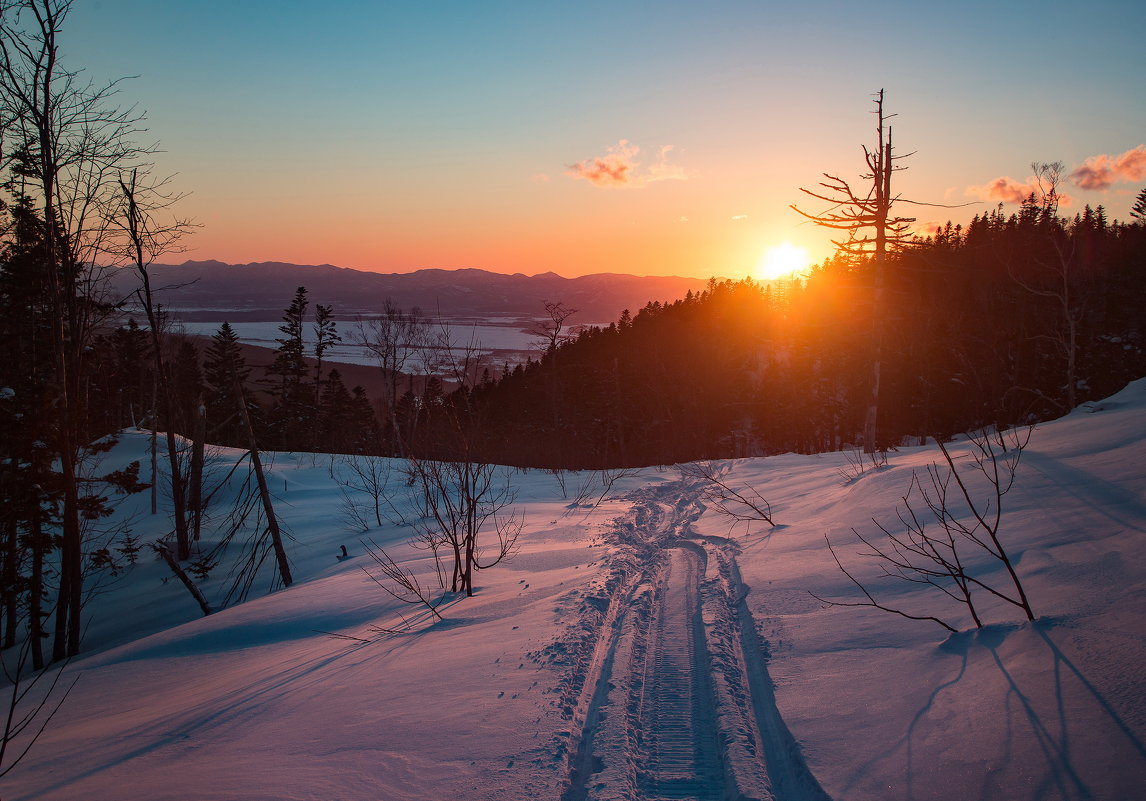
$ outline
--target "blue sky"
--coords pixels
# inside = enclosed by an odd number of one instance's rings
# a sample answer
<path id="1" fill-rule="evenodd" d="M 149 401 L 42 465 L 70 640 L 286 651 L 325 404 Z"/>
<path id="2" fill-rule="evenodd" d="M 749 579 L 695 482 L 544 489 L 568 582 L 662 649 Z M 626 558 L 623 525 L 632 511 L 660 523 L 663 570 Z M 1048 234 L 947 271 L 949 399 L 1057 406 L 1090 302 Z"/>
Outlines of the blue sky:
<path id="1" fill-rule="evenodd" d="M 64 59 L 96 80 L 131 75 L 120 96 L 148 111 L 150 134 L 162 144 L 158 170 L 177 174 L 178 188 L 190 193 L 180 210 L 203 223 L 186 256 L 237 262 L 276 260 L 394 271 L 465 267 L 524 272 L 750 275 L 764 250 L 787 240 L 820 258 L 828 254 L 827 233 L 801 221 L 787 206 L 801 201 L 800 186 L 814 186 L 823 171 L 855 178 L 863 169 L 860 145 L 872 141 L 871 93 L 885 87 L 900 152 L 916 152 L 897 179 L 904 197 L 952 204 L 980 200 L 968 187 L 1028 179 L 1030 162 L 1062 160 L 1070 170 L 1099 155 L 1118 157 L 1146 143 L 1146 108 L 1140 83 L 1146 71 L 1146 17 L 1135 2 L 963 4 L 945 7 L 918 3 L 719 3 L 351 2 L 325 6 L 292 2 L 142 2 L 138 0 L 78 0 L 61 40 Z M 1077 205 L 1102 203 L 1119 218 L 1146 181 L 1133 156 L 1120 164 L 1128 177 L 1098 191 L 1067 187 Z M 570 167 L 598 159 L 628 165 L 625 183 L 596 183 Z M 973 208 L 921 213 L 921 222 L 968 218 L 998 202 L 989 197 Z"/>

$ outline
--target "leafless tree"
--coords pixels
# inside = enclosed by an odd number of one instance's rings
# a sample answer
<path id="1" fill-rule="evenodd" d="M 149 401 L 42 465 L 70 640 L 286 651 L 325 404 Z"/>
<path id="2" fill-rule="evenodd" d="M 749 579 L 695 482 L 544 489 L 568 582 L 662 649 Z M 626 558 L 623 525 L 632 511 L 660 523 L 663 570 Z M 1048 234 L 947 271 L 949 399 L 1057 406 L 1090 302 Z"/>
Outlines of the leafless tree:
<path id="1" fill-rule="evenodd" d="M 677 466 L 682 477 L 703 483 L 702 497 L 716 513 L 730 520 L 730 526 L 742 524 L 749 528 L 753 523 L 762 522 L 773 528 L 775 527 L 771 505 L 755 488 L 749 485 L 734 486 L 727 477 L 727 470 L 710 462 L 694 462 Z"/>
<path id="2" fill-rule="evenodd" d="M 133 139 L 142 132 L 142 115 L 132 108 L 120 108 L 114 102 L 119 83 L 96 84 L 82 80 L 80 73 L 62 66 L 58 40 L 72 0 L 0 0 L 0 120 L 6 145 L 4 166 L 19 180 L 19 191 L 30 198 L 42 217 L 45 247 L 43 270 L 53 322 L 51 348 L 56 399 L 52 411 L 58 423 L 53 447 L 63 488 L 60 580 L 52 658 L 59 660 L 79 652 L 81 630 L 83 553 L 76 465 L 84 444 L 80 440 L 83 367 L 91 334 L 102 308 L 90 301 L 100 281 L 97 266 L 107 234 L 108 209 L 118 203 L 120 174 L 146 159 L 153 149 L 140 147 Z"/>
<path id="3" fill-rule="evenodd" d="M 1074 238 L 1061 235 L 1061 231 L 1051 230 L 1048 238 L 1053 252 L 1049 259 L 1035 259 L 1050 281 L 1036 282 L 1018 274 L 1009 263 L 1008 270 L 1010 277 L 1031 295 L 1050 299 L 1055 306 L 1060 323 L 1059 330 L 1053 335 L 1041 335 L 1040 339 L 1048 340 L 1063 357 L 1066 394 L 1066 410 L 1074 409 L 1077 404 L 1077 361 L 1079 328 L 1085 311 L 1076 291 L 1077 274 Z M 1058 190 L 1065 167 L 1061 161 L 1047 163 L 1038 161 L 1031 164 L 1038 190 L 1037 201 L 1045 220 L 1056 221 L 1060 197 Z"/>
<path id="4" fill-rule="evenodd" d="M 982 432 L 970 438 L 972 471 L 961 470 L 945 444 L 938 443 L 945 462 L 928 466 L 925 481 L 914 471 L 908 490 L 896 511 L 898 526 L 893 529 L 873 519 L 879 536 L 866 536 L 853 529 L 853 533 L 866 548 L 858 555 L 874 560 L 880 568 L 879 577 L 926 586 L 964 608 L 977 628 L 984 623 L 976 599 L 980 592 L 1020 608 L 1029 622 L 1035 619 L 1029 600 L 1000 534 L 1003 498 L 1013 486 L 1018 465 L 1031 432 Z M 958 628 L 950 621 L 934 615 L 919 614 L 879 602 L 868 585 L 844 565 L 830 539 L 825 538 L 836 565 L 864 596 L 862 601 L 831 600 L 812 595 L 828 605 L 872 607 L 910 619 L 931 621 L 954 633 Z M 985 554 L 989 563 L 1003 566 L 1008 577 L 1009 588 L 1003 588 L 984 577 L 988 569 L 976 567 Z M 973 492 L 967 472 L 986 481 L 986 492 Z"/>
<path id="5" fill-rule="evenodd" d="M 873 149 L 863 145 L 864 159 L 869 172 L 861 175 L 862 189 L 853 189 L 849 182 L 835 175 L 825 174 L 817 190 L 801 189 L 808 196 L 831 204 L 825 212 L 809 214 L 792 205 L 793 210 L 818 225 L 842 232 L 842 237 L 832 241 L 842 255 L 870 260 L 873 269 L 872 312 L 873 361 L 870 394 L 864 424 L 864 451 L 870 453 L 877 449 L 877 431 L 882 351 L 885 271 L 889 253 L 901 248 L 911 239 L 910 227 L 916 218 L 897 215 L 893 210 L 896 204 L 950 207 L 905 199 L 892 191 L 892 175 L 905 168 L 896 163 L 914 153 L 899 155 L 893 151 L 892 129 L 888 122 L 895 115 L 886 113 L 884 107 L 884 89 L 875 93 L 876 141 Z"/>
<path id="6" fill-rule="evenodd" d="M 339 487 L 344 499 L 344 512 L 353 527 L 364 531 L 374 526 L 381 527 L 384 523 L 384 518 L 400 526 L 406 522 L 404 513 L 393 503 L 389 489 L 393 466 L 391 460 L 379 457 L 355 455 L 339 456 L 340 470 L 332 470 L 332 474 Z"/>
<path id="7" fill-rule="evenodd" d="M 389 417 L 398 455 L 405 458 L 407 447 L 397 416 L 399 395 L 399 385 L 403 377 L 422 367 L 419 363 L 419 357 L 423 355 L 430 340 L 430 321 L 415 307 L 408 311 L 401 310 L 391 299 L 386 298 L 382 315 L 359 322 L 353 335 L 353 340 L 371 353 L 384 378 L 384 388 Z"/>
<path id="8" fill-rule="evenodd" d="M 22 761 L 45 731 L 66 700 L 79 678 L 75 676 L 61 689 L 61 681 L 65 676 L 68 659 L 53 669 L 44 668 L 28 671 L 28 660 L 31 648 L 30 642 L 24 641 L 12 667 L 8 661 L 3 661 L 3 670 L 9 685 L 6 689 L 7 703 L 0 706 L 4 716 L 3 728 L 0 732 L 0 778 L 6 775 Z"/>
<path id="9" fill-rule="evenodd" d="M 420 541 L 436 555 L 444 549 L 453 556 L 449 590 L 473 596 L 473 572 L 490 568 L 513 555 L 524 518 L 512 509 L 516 496 L 506 469 L 475 459 L 443 461 L 411 459 L 411 465 L 418 482 L 418 488 L 427 502 L 429 519 L 416 523 Z M 491 549 L 483 544 L 491 535 L 496 542 Z"/>
<path id="10" fill-rule="evenodd" d="M 117 180 L 122 192 L 121 206 L 112 208 L 110 218 L 112 230 L 121 234 L 122 242 L 119 248 L 126 260 L 139 275 L 140 285 L 136 293 L 148 321 L 158 390 L 164 409 L 169 474 L 176 541 L 175 558 L 181 561 L 190 558 L 192 535 L 188 524 L 186 480 L 180 464 L 178 443 L 175 430 L 177 405 L 173 392 L 171 378 L 164 352 L 162 316 L 156 303 L 151 282 L 150 267 L 160 255 L 178 250 L 180 238 L 191 230 L 191 223 L 181 220 L 159 221 L 158 216 L 168 210 L 180 197 L 166 192 L 166 180 L 154 181 L 135 167 Z"/>
<path id="11" fill-rule="evenodd" d="M 567 319 L 577 313 L 577 309 L 569 308 L 561 302 L 546 301 L 544 305 L 547 319 L 537 321 L 530 327 L 529 332 L 534 338 L 530 344 L 543 353 L 554 353 L 560 344 L 569 338 L 569 334 L 562 333 L 566 330 L 565 323 Z"/>
<path id="12" fill-rule="evenodd" d="M 443 598 L 433 601 L 428 590 L 422 586 L 416 575 L 400 566 L 373 540 L 365 540 L 363 544 L 366 554 L 374 564 L 377 574 L 365 567 L 361 568 L 366 575 L 389 595 L 402 603 L 424 607 L 431 612 L 436 619 L 441 620 L 442 616 L 438 611 L 438 606 L 442 603 Z M 408 628 L 410 622 L 404 621 Z"/>

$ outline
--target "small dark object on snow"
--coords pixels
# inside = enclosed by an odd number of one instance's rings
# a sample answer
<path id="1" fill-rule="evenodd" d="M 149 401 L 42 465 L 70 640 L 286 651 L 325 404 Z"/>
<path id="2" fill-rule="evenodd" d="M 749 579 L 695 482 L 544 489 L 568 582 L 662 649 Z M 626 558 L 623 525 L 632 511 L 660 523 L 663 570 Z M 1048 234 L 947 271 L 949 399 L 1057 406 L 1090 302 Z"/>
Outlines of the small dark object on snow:
<path id="1" fill-rule="evenodd" d="M 341 550 L 341 554 L 336 555 L 336 559 L 341 560 L 349 557 L 348 553 L 345 545 L 344 544 L 340 546 Z"/>

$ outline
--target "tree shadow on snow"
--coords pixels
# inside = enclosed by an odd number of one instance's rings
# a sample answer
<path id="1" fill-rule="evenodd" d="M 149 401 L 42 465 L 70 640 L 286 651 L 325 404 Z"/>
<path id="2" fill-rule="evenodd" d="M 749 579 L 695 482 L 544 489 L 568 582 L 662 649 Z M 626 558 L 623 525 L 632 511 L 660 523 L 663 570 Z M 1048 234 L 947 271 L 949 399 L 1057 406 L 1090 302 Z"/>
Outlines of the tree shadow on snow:
<path id="1" fill-rule="evenodd" d="M 1057 645 L 1052 636 L 1054 620 L 1041 620 L 1034 624 L 995 625 L 951 635 L 938 649 L 960 660 L 953 676 L 934 687 L 910 721 L 904 735 L 860 766 L 845 782 L 843 797 L 847 797 L 882 764 L 905 748 L 904 798 L 933 797 L 936 786 L 922 783 L 925 776 L 960 784 L 958 797 L 993 801 L 1014 788 L 999 785 L 1000 779 L 1017 771 L 1023 775 L 1023 792 L 1031 799 L 1055 798 L 1081 801 L 1105 795 L 1106 790 L 1091 787 L 1097 769 L 1087 764 L 1091 755 L 1087 749 L 1079 749 L 1077 737 L 1103 737 L 1106 750 L 1120 747 L 1142 760 L 1137 773 L 1146 776 L 1146 746 L 1094 683 Z M 939 696 L 975 674 L 993 668 L 1003 677 L 1004 696 L 994 717 L 1001 729 L 1001 750 L 991 754 L 992 768 L 985 772 L 977 794 L 943 763 L 930 756 L 920 763 L 915 742 L 933 732 L 925 725 Z M 1023 646 L 1029 669 L 1021 672 L 1009 667 L 1000 649 L 1013 634 L 1027 632 L 1030 643 Z M 1089 698 L 1109 725 L 1096 727 L 1094 720 L 1078 716 L 1079 700 L 1070 705 L 1068 699 Z M 1047 666 L 1054 683 L 1048 688 L 1039 667 Z M 1134 767 L 1127 765 L 1126 783 L 1132 783 Z M 1045 662 L 1038 659 L 1040 644 L 1046 647 Z M 980 742 L 968 741 L 968 749 L 983 748 Z M 973 699 L 976 704 L 991 702 L 977 694 Z M 1077 689 L 1065 687 L 1069 683 L 1082 687 L 1081 696 Z M 1031 758 L 1041 754 L 1042 764 Z M 972 688 L 980 686 L 971 679 Z"/>

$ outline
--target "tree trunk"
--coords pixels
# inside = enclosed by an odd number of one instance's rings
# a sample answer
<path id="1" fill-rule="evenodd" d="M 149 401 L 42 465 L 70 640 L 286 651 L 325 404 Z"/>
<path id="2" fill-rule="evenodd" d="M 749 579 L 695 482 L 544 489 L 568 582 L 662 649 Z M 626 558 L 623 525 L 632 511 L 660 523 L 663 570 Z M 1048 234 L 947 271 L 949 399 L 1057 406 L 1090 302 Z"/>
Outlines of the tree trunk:
<path id="1" fill-rule="evenodd" d="M 189 479 L 189 509 L 191 517 L 191 540 L 196 543 L 200 540 L 203 509 L 202 486 L 205 454 L 206 418 L 206 412 L 202 397 L 197 400 L 193 437 L 192 450 Z"/>
<path id="2" fill-rule="evenodd" d="M 290 569 L 266 480 L 253 430 L 246 405 L 244 392 L 237 379 L 233 377 L 233 384 L 235 395 L 238 401 L 240 415 L 247 434 L 252 464 L 255 473 L 261 499 L 265 513 L 280 576 L 285 586 L 289 587 L 293 581 Z"/>
<path id="3" fill-rule="evenodd" d="M 211 607 L 203 594 L 179 564 L 164 543 L 160 542 L 153 545 L 154 550 L 160 555 L 185 587 L 195 599 L 204 615 L 208 617 L 212 612 Z"/>

